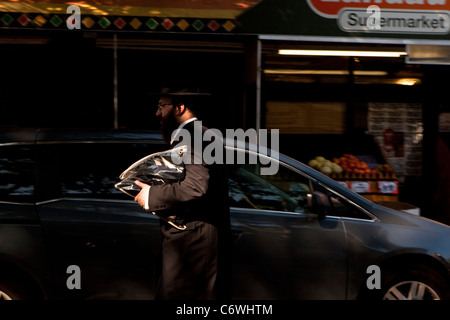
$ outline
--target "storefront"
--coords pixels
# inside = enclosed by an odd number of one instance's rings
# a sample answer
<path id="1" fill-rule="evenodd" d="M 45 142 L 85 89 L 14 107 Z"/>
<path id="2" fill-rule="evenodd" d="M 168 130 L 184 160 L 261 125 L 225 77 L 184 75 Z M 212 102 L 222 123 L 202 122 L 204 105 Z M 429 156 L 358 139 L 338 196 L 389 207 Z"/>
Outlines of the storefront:
<path id="1" fill-rule="evenodd" d="M 239 16 L 243 33 L 258 35 L 258 50 L 259 72 L 257 86 L 261 92 L 256 119 L 256 126 L 281 129 L 281 151 L 307 163 L 317 157 L 340 163 L 353 155 L 366 162 L 371 170 L 357 163 L 352 164 L 353 168 L 340 173 L 324 168 L 333 177 L 354 190 L 373 200 L 407 202 L 420 208 L 423 215 L 448 223 L 450 222 L 448 159 L 450 141 L 445 135 L 450 104 L 445 88 L 450 80 L 442 76 L 450 70 L 450 23 L 449 16 L 450 5 L 443 1 L 418 1 L 413 4 L 408 1 L 327 1 L 319 0 L 295 1 L 289 0 L 271 1 L 265 0 Z"/>
<path id="2" fill-rule="evenodd" d="M 237 15 L 256 2 L 238 5 L 231 1 L 222 1 L 218 4 L 212 4 L 208 1 L 148 1 L 141 0 L 86 3 L 54 1 L 0 2 L 0 56 L 2 63 L 1 89 L 0 126 L 27 126 L 150 129 L 159 129 L 159 124 L 154 117 L 156 101 L 151 101 L 149 93 L 159 91 L 162 86 L 181 87 L 187 86 L 212 93 L 212 106 L 206 113 L 204 120 L 211 120 L 211 126 L 222 128 L 246 126 L 244 111 L 251 100 L 246 97 L 247 47 L 247 40 L 237 33 L 238 28 Z"/>
<path id="3" fill-rule="evenodd" d="M 450 223 L 449 148 L 449 103 L 446 92 L 450 81 L 441 76 L 450 70 L 450 3 L 445 0 L 404 1 L 275 0 L 249 1 L 116 1 L 106 4 L 69 3 L 81 9 L 67 11 L 69 4 L 55 0 L 49 2 L 32 1 L 25 3 L 10 1 L 0 2 L 0 57 L 3 64 L 0 80 L 0 127 L 34 126 L 106 128 L 158 128 L 148 93 L 158 91 L 162 85 L 189 85 L 213 93 L 214 101 L 204 117 L 210 126 L 221 128 L 264 128 L 280 130 L 280 151 L 307 163 L 318 156 L 331 160 L 354 154 L 369 164 L 371 171 L 333 173 L 333 178 L 374 200 L 398 200 L 418 206 L 424 216 Z M 393 171 L 387 170 L 385 164 L 389 164 Z"/>

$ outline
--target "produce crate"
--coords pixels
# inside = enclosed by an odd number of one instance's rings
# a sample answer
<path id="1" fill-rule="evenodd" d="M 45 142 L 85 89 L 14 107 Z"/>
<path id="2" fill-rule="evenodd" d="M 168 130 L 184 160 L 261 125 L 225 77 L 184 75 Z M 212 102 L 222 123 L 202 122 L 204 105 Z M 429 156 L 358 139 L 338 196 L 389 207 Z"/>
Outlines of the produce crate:
<path id="1" fill-rule="evenodd" d="M 388 175 L 378 174 L 347 174 L 332 174 L 329 176 L 340 183 L 340 184 L 372 201 L 398 201 L 399 197 L 399 184 L 395 174 Z"/>
<path id="2" fill-rule="evenodd" d="M 334 179 L 344 186 L 372 201 L 398 201 L 399 197 L 399 182 L 394 170 L 388 165 L 386 160 L 372 135 L 361 134 L 363 135 L 281 135 L 280 140 L 280 152 L 284 153 L 304 163 L 309 165 Z M 322 165 L 321 167 L 314 163 L 314 159 L 316 162 L 327 161 L 328 169 Z"/>

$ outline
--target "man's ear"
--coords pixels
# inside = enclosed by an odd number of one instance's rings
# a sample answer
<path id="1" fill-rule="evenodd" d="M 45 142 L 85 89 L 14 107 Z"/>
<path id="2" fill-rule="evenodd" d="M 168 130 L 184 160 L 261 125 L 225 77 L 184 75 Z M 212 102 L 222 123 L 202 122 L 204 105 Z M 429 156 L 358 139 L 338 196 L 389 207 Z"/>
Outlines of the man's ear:
<path id="1" fill-rule="evenodd" d="M 177 112 L 180 116 L 184 114 L 187 109 L 185 105 L 183 104 L 181 104 L 177 106 L 178 110 Z"/>

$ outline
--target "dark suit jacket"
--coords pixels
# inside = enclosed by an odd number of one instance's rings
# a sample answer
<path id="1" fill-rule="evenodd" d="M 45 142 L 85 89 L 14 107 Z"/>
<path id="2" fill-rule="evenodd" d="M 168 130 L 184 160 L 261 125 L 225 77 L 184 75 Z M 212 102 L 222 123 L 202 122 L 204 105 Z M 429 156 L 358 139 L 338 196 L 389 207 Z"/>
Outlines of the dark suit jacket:
<path id="1" fill-rule="evenodd" d="M 184 222 L 188 229 L 180 231 L 162 222 L 162 256 L 161 273 L 158 285 L 156 299 L 222 299 L 228 296 L 227 284 L 229 283 L 229 264 L 230 224 L 228 200 L 228 183 L 226 175 L 225 165 L 217 164 L 207 165 L 204 161 L 200 164 L 194 164 L 194 135 L 202 136 L 206 129 L 198 125 L 194 125 L 195 121 L 187 124 L 184 128 L 191 134 L 190 155 L 192 164 L 185 164 L 185 179 L 176 183 L 152 186 L 149 192 L 149 210 L 169 216 L 175 216 L 177 220 Z M 187 143 L 182 141 L 171 146 L 175 147 Z M 205 145 L 198 152 L 203 153 Z"/>

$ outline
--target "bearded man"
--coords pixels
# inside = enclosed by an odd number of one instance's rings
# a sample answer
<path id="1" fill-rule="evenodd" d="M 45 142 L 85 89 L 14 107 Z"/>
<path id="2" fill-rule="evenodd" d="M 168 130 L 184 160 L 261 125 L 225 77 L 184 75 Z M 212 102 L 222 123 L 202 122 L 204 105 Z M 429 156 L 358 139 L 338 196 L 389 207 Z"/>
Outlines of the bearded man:
<path id="1" fill-rule="evenodd" d="M 154 211 L 186 227 L 182 231 L 161 220 L 162 245 L 161 250 L 161 269 L 155 299 L 186 300 L 227 299 L 229 295 L 230 269 L 230 223 L 228 199 L 228 184 L 224 162 L 207 165 L 203 159 L 194 161 L 194 157 L 202 154 L 206 145 L 202 145 L 200 150 L 194 150 L 200 146 L 193 143 L 195 134 L 203 137 L 203 133 L 207 130 L 196 117 L 195 105 L 199 98 L 203 98 L 208 95 L 185 90 L 171 92 L 167 91 L 160 95 L 156 115 L 159 119 L 164 139 L 173 147 L 187 145 L 191 162 L 185 163 L 185 178 L 178 182 L 152 186 L 136 181 L 142 189 L 135 199 L 146 211 Z M 180 141 L 182 129 L 190 134 L 190 141 Z"/>

